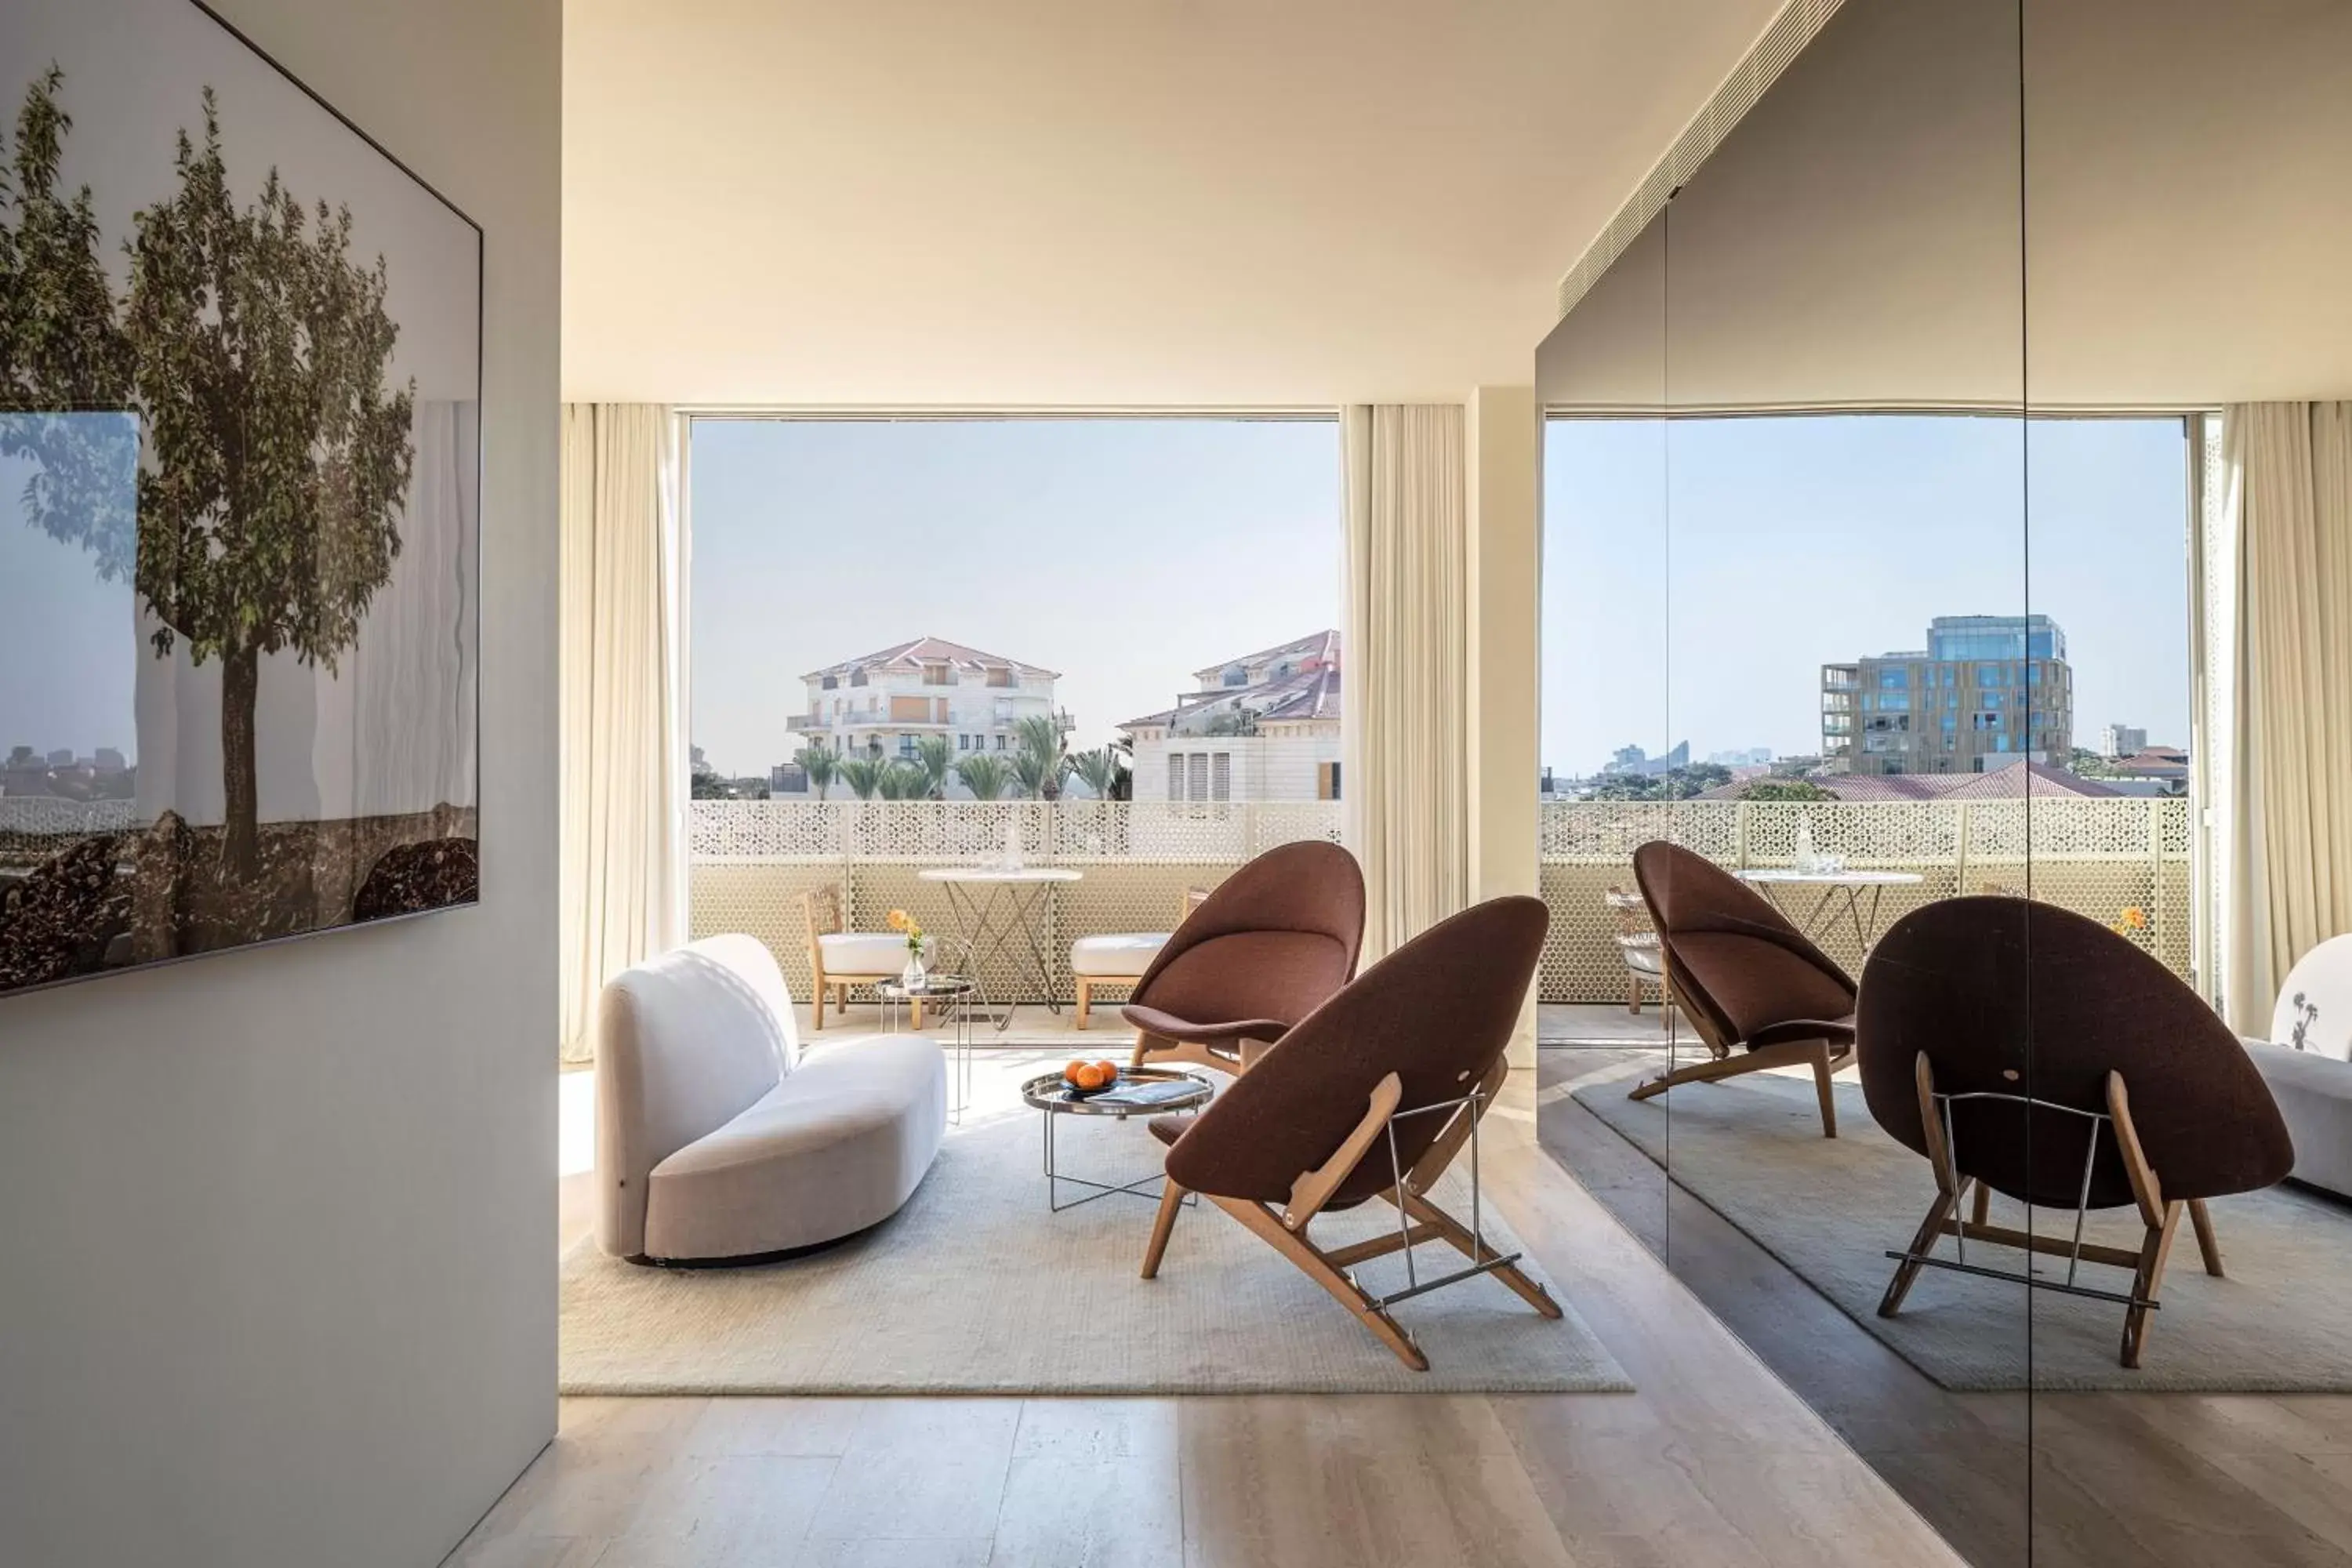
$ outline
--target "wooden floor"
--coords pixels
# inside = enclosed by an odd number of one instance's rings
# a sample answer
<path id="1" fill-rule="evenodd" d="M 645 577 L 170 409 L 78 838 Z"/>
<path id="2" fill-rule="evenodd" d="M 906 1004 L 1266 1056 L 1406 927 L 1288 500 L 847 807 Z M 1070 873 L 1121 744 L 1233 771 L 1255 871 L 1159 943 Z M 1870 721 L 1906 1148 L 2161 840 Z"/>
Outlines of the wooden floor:
<path id="1" fill-rule="evenodd" d="M 1533 1085 L 1517 1081 L 1488 1123 L 1486 1170 L 1491 1196 L 1639 1387 L 1634 1394 L 1195 1398 L 583 1399 L 564 1402 L 558 1437 L 449 1561 L 473 1568 L 651 1568 L 1087 1564 L 1087 1568 L 1520 1565 L 1643 1568 L 1952 1564 L 1958 1561 L 1906 1505 L 1534 1142 Z M 565 1224 L 576 1234 L 586 1215 L 576 1178 L 568 1184 Z M 1151 1211 L 1138 1204 L 1139 1239 Z"/>
<path id="2" fill-rule="evenodd" d="M 1543 1053 L 1541 1139 L 1614 1214 L 1654 1248 L 1670 1240 L 1673 1272 L 1979 1568 L 2217 1568 L 2220 1564 L 2352 1565 L 2352 1395 L 2038 1394 L 1948 1393 L 1924 1376 L 1712 1210 L 1665 1180 L 1660 1168 L 1567 1096 L 1575 1081 L 1622 1075 L 1653 1057 L 1612 1044 Z"/>

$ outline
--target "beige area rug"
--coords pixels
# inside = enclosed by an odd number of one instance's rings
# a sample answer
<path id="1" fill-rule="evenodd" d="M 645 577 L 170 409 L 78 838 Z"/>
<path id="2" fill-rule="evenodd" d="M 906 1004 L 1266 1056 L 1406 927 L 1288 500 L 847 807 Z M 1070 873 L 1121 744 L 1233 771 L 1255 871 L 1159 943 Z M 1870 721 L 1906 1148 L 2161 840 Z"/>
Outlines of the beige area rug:
<path id="1" fill-rule="evenodd" d="M 1041 1168 L 1038 1113 L 1023 1108 L 953 1129 L 920 1190 L 895 1219 L 838 1247 L 793 1260 L 740 1268 L 668 1271 L 608 1259 L 586 1241 L 562 1260 L 560 1386 L 565 1394 L 1032 1394 L 1469 1392 L 1612 1392 L 1631 1389 L 1621 1367 L 1577 1316 L 1543 1320 L 1492 1279 L 1476 1279 L 1401 1303 L 1393 1314 L 1420 1341 L 1432 1368 L 1411 1373 L 1328 1295 L 1223 1213 L 1202 1203 L 1181 1216 L 1159 1279 L 1137 1275 L 1155 1205 L 1142 1197 L 1115 1195 L 1051 1214 Z M 1061 1170 L 1115 1182 L 1153 1170 L 1159 1147 L 1140 1123 L 1066 1117 L 1056 1151 Z M 1377 1202 L 1317 1221 L 1316 1237 L 1326 1247 L 1375 1233 L 1395 1212 Z M 1358 1275 L 1375 1292 L 1403 1284 L 1402 1259 L 1367 1264 Z M 1449 1271 L 1460 1259 L 1449 1247 L 1422 1247 L 1423 1276 Z M 1517 1248 L 1489 1205 L 1484 1215 L 1489 1239 Z M 1466 1190 L 1439 1197 L 1466 1218 Z"/>

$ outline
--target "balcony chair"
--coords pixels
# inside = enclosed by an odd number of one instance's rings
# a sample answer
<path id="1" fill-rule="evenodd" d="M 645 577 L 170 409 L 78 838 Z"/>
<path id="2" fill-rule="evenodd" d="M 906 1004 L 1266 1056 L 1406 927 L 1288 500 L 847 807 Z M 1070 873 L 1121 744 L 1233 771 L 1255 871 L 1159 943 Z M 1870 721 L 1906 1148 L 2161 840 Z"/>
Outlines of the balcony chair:
<path id="1" fill-rule="evenodd" d="M 1173 933 L 1137 982 L 1121 1016 L 1139 1031 L 1130 1065 L 1139 1067 L 1184 1061 L 1238 1073 L 1352 978 L 1360 949 L 1366 906 L 1361 870 L 1347 850 L 1325 841 L 1305 841 L 1278 846 L 1243 866 L 1211 892 Z"/>
<path id="2" fill-rule="evenodd" d="M 1168 1146 L 1162 1198 L 1141 1268 L 1142 1278 L 1155 1278 L 1188 1192 L 1207 1197 L 1330 1293 L 1409 1367 L 1426 1371 L 1428 1359 L 1387 1310 L 1397 1300 L 1490 1273 L 1546 1318 L 1559 1319 L 1561 1307 L 1517 1266 L 1518 1254 L 1498 1254 L 1475 1229 L 1476 1126 L 1508 1074 L 1505 1053 L 1540 954 L 1549 919 L 1541 900 L 1518 895 L 1485 902 L 1433 927 L 1348 984 L 1295 1028 L 1196 1117 L 1155 1117 L 1150 1130 Z M 1353 1277 L 1354 1265 L 1433 1240 L 1446 1242 L 1468 1260 L 1457 1272 L 1428 1280 L 1412 1268 L 1403 1289 L 1374 1298 Z M 1372 1239 L 1325 1250 L 1308 1236 L 1314 1217 L 1380 1198 L 1399 1209 L 1398 1226 Z M 1472 1148 L 1473 1224 L 1465 1226 L 1428 1195 L 1466 1145 Z"/>
<path id="3" fill-rule="evenodd" d="M 1615 931 L 1614 937 L 1627 973 L 1627 1011 L 1637 1016 L 1640 1013 L 1645 986 L 1658 988 L 1662 1009 L 1667 1003 L 1658 933 L 1647 924 L 1644 903 L 1640 895 L 1613 885 L 1604 893 L 1604 906 L 1609 910 Z"/>
<path id="4" fill-rule="evenodd" d="M 2284 1121 L 2246 1050 L 2200 998 L 2155 957 L 2094 921 L 2048 904 L 1992 895 L 1934 902 L 1899 920 L 1874 948 L 1864 971 L 1857 1032 L 1862 1086 L 1873 1117 L 1896 1141 L 1930 1160 L 1937 1194 L 1895 1269 L 1878 1311 L 1895 1316 L 1923 1268 L 1958 1268 L 2024 1282 L 2028 1277 L 1967 1258 L 1969 1240 L 2067 1258 L 2065 1277 L 2035 1276 L 2036 1288 L 2123 1304 L 2122 1365 L 2139 1367 L 2174 1236 L 2185 1208 L 2209 1275 L 2223 1274 L 2208 1198 L 2267 1187 L 2287 1176 L 2295 1154 Z M 2135 1206 L 2145 1229 L 2137 1249 L 2082 1241 L 2085 1212 Z M 2061 1215 L 2048 1235 L 1990 1223 L 1992 1192 Z M 2127 1292 L 2077 1284 L 2075 1268 L 2084 1260 L 2131 1271 Z M 1960 1249 L 1950 1260 L 1932 1255 L 1947 1234 Z"/>
<path id="5" fill-rule="evenodd" d="M 1134 987 L 1171 936 L 1171 932 L 1103 933 L 1079 938 L 1071 944 L 1069 960 L 1075 984 L 1075 1027 L 1080 1031 L 1088 1028 L 1095 988 L 1102 986 Z M 1178 926 L 1209 896 L 1206 888 L 1188 887 L 1180 899 Z"/>
<path id="6" fill-rule="evenodd" d="M 848 990 L 853 986 L 896 979 L 903 973 L 908 954 L 905 936 L 893 931 L 860 932 L 845 930 L 843 889 L 839 883 L 828 883 L 803 894 L 803 901 L 812 981 L 811 1030 L 822 1031 L 829 994 L 834 999 L 835 1014 L 845 1014 Z M 919 1031 L 923 1022 L 921 998 L 909 999 L 909 1026 Z M 926 934 L 922 945 L 927 962 L 933 952 L 933 939 Z"/>
<path id="7" fill-rule="evenodd" d="M 1696 853 L 1662 840 L 1641 845 L 1633 856 L 1636 879 L 1661 942 L 1664 977 L 1676 1005 L 1710 1053 L 1710 1060 L 1671 1070 L 1635 1086 L 1630 1098 L 1643 1100 L 1685 1083 L 1712 1081 L 1761 1070 L 1809 1064 L 1813 1068 L 1824 1137 L 1837 1136 L 1832 1076 L 1853 1059 L 1855 984 L 1761 895 Z"/>

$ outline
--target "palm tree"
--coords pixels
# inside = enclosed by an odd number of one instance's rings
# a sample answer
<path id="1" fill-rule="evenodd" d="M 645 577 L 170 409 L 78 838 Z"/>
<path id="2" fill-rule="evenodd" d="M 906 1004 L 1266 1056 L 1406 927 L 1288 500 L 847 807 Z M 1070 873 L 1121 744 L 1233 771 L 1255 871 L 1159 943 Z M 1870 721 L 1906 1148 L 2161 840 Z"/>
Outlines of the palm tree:
<path id="1" fill-rule="evenodd" d="M 950 769 L 950 752 L 946 737 L 939 735 L 926 735 L 916 739 L 914 763 L 923 775 L 923 787 L 914 798 L 944 800 L 944 790 Z"/>
<path id="2" fill-rule="evenodd" d="M 861 755 L 844 758 L 838 763 L 835 772 L 859 800 L 872 800 L 877 795 L 889 763 L 878 756 Z"/>
<path id="3" fill-rule="evenodd" d="M 929 785 L 928 774 L 920 763 L 901 758 L 891 760 L 882 765 L 877 789 L 883 799 L 892 801 L 919 800 L 926 797 Z"/>
<path id="4" fill-rule="evenodd" d="M 1013 771 L 1002 756 L 982 753 L 966 758 L 956 766 L 957 776 L 977 800 L 991 801 L 1000 799 L 1013 782 Z"/>
<path id="5" fill-rule="evenodd" d="M 803 771 L 821 801 L 825 800 L 830 784 L 839 776 L 842 759 L 825 742 L 819 742 L 803 745 L 794 754 L 794 761 Z"/>
<path id="6" fill-rule="evenodd" d="M 1013 773 L 1031 798 L 1055 799 L 1070 764 L 1065 747 L 1065 732 L 1053 716 L 1035 714 L 1021 719 L 1016 726 L 1017 749 L 1013 761 Z"/>
<path id="7" fill-rule="evenodd" d="M 1121 777 L 1129 769 L 1113 747 L 1105 746 L 1075 753 L 1070 758 L 1071 771 L 1086 784 L 1097 799 L 1107 800 L 1116 798 Z"/>

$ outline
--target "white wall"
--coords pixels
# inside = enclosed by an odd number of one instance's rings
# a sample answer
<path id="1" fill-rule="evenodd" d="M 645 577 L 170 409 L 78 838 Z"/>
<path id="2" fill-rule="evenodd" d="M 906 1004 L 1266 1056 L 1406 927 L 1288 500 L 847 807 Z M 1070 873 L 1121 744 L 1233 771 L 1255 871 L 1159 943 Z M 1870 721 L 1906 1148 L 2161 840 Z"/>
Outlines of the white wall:
<path id="1" fill-rule="evenodd" d="M 480 221 L 488 230 L 482 675 L 485 902 L 478 909 L 215 957 L 0 1003 L 0 1557 L 13 1563 L 419 1567 L 437 1561 L 552 1433 L 554 1415 L 556 479 L 561 9 L 559 0 L 216 0 L 232 20 Z"/>

